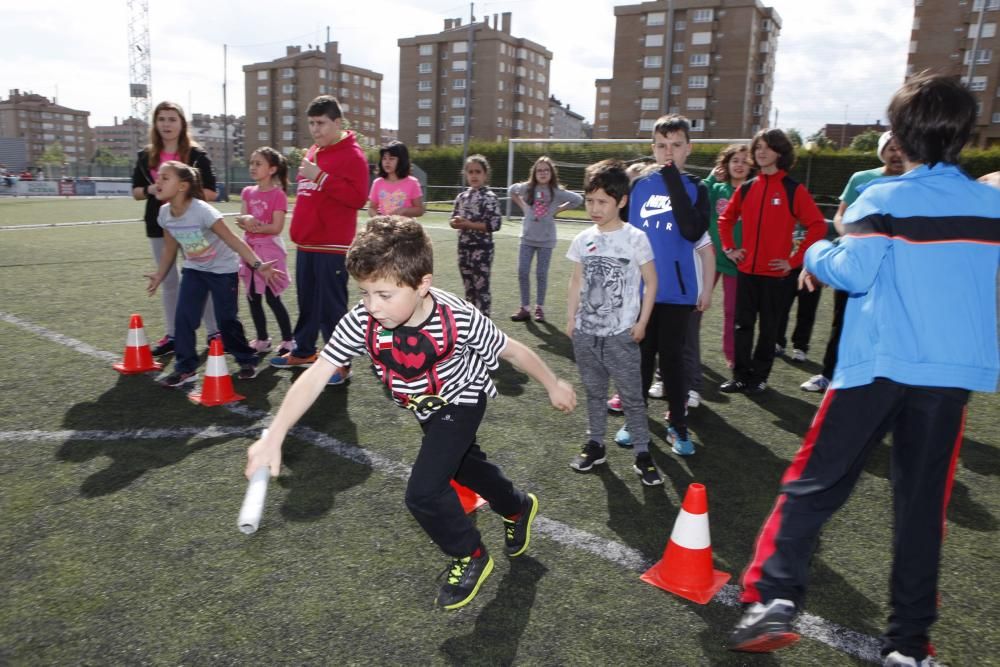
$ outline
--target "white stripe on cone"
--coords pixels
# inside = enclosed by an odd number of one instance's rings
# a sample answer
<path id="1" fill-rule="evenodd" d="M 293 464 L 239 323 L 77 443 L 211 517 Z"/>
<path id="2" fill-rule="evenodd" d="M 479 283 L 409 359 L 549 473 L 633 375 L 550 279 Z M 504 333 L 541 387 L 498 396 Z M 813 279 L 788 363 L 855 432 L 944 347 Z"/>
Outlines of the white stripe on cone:
<path id="1" fill-rule="evenodd" d="M 143 327 L 135 329 L 130 328 L 128 331 L 126 346 L 129 347 L 142 347 L 148 345 Z"/>
<path id="2" fill-rule="evenodd" d="M 205 375 L 207 377 L 216 377 L 227 376 L 229 372 L 224 356 L 221 355 L 217 356 L 210 355 L 207 361 Z"/>
<path id="3" fill-rule="evenodd" d="M 687 549 L 698 550 L 711 547 L 711 542 L 708 518 L 707 514 L 691 514 L 682 508 L 677 517 L 670 539 L 677 545 Z"/>

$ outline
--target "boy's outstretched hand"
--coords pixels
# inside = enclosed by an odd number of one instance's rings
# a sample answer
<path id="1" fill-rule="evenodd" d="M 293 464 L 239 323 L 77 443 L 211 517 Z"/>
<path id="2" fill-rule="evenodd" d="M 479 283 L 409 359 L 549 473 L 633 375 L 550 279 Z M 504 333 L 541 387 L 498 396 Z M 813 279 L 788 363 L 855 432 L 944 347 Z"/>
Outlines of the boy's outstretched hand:
<path id="1" fill-rule="evenodd" d="M 571 412 L 575 407 L 577 401 L 575 391 L 569 383 L 561 379 L 557 379 L 556 384 L 548 390 L 550 401 L 555 408 L 565 413 Z"/>
<path id="2" fill-rule="evenodd" d="M 245 477 L 249 480 L 257 469 L 262 466 L 268 466 L 272 478 L 279 475 L 282 460 L 280 442 L 273 443 L 270 437 L 265 434 L 248 448 L 247 457 L 248 461 L 245 470 Z"/>
<path id="3" fill-rule="evenodd" d="M 256 270 L 264 277 L 266 284 L 276 289 L 279 279 L 287 276 L 286 273 L 274 267 L 277 261 L 277 259 L 262 263 Z"/>

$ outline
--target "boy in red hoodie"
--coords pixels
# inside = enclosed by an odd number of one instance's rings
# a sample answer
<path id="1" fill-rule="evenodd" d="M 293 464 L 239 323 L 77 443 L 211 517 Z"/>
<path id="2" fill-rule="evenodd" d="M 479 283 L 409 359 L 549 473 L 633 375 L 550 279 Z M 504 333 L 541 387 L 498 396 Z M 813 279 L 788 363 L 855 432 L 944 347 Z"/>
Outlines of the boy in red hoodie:
<path id="1" fill-rule="evenodd" d="M 760 174 L 735 191 L 726 209 L 718 219 L 719 234 L 724 254 L 738 266 L 734 340 L 735 344 L 734 378 L 722 384 L 720 390 L 725 393 L 759 394 L 766 390 L 774 356 L 780 318 L 787 295 L 782 280 L 792 269 L 801 268 L 805 251 L 828 233 L 825 220 L 805 187 L 788 177 L 787 172 L 795 162 L 794 147 L 782 130 L 772 129 L 759 131 L 751 143 L 751 154 Z M 797 222 L 806 228 L 806 238 L 793 253 L 793 232 Z M 734 247 L 733 226 L 741 219 L 743 224 L 742 247 Z M 753 344 L 754 327 L 759 317 L 760 330 L 755 350 Z"/>
<path id="2" fill-rule="evenodd" d="M 296 245 L 296 283 L 299 314 L 293 333 L 295 345 L 291 352 L 271 359 L 270 365 L 280 368 L 306 368 L 316 360 L 316 337 L 321 331 L 324 341 L 329 339 L 337 323 L 347 311 L 347 274 L 344 258 L 355 237 L 358 211 L 367 204 L 369 179 L 367 160 L 352 131 L 343 130 L 343 118 L 339 102 L 331 95 L 320 95 L 311 102 L 307 110 L 309 129 L 315 142 L 301 162 L 297 182 L 297 197 L 290 227 L 290 238 Z M 350 368 L 341 368 L 332 375 L 329 385 L 342 384 L 350 375 Z"/>

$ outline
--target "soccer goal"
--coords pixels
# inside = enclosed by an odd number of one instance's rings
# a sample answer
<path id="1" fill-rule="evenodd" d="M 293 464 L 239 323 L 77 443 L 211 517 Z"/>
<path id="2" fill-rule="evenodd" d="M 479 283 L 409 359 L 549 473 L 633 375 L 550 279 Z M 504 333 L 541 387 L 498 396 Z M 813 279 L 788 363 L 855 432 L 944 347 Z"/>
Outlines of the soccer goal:
<path id="1" fill-rule="evenodd" d="M 584 170 L 589 165 L 607 158 L 618 158 L 629 164 L 644 162 L 653 163 L 651 142 L 632 139 L 575 139 L 552 138 L 548 139 L 510 139 L 508 145 L 507 184 L 527 181 L 532 164 L 541 156 L 549 156 L 558 169 L 561 184 L 568 189 L 581 192 L 583 188 Z M 714 166 L 718 153 L 729 144 L 738 143 L 749 145 L 751 139 L 692 139 L 693 149 L 685 168 L 689 172 L 703 178 L 708 176 Z M 506 202 L 506 216 L 510 219 L 514 206 L 509 197 Z"/>

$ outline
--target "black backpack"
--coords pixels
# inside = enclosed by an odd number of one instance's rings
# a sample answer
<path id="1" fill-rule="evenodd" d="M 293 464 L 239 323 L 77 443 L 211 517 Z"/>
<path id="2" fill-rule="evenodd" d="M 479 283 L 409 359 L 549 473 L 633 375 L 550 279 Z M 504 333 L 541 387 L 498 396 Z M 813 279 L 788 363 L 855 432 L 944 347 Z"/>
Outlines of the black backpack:
<path id="1" fill-rule="evenodd" d="M 782 179 L 782 183 L 786 193 L 786 199 L 790 214 L 795 218 L 794 203 L 795 193 L 800 184 L 786 174 Z M 758 178 L 756 176 L 744 183 L 740 188 L 740 193 L 741 203 L 744 201 L 752 185 Z"/>

